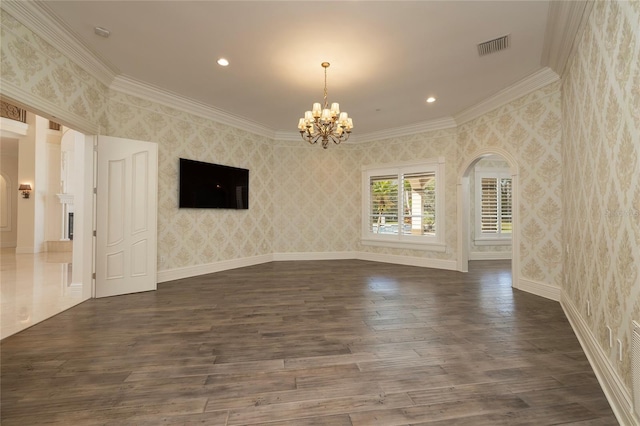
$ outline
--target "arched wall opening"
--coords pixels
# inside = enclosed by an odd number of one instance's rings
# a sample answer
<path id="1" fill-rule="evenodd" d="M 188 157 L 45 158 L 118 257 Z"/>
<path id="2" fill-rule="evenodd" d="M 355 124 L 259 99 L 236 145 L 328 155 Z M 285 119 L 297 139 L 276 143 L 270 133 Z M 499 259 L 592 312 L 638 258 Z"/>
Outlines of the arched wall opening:
<path id="1" fill-rule="evenodd" d="M 462 272 L 468 272 L 468 267 L 471 235 L 470 224 L 470 174 L 474 169 L 475 165 L 482 159 L 494 155 L 499 156 L 508 163 L 511 177 L 512 193 L 512 243 L 511 265 L 512 287 L 518 288 L 519 272 L 519 236 L 520 232 L 519 215 L 519 184 L 518 180 L 519 170 L 518 163 L 510 153 L 503 149 L 497 148 L 485 148 L 474 152 L 459 170 L 457 186 L 458 208 L 457 224 L 458 228 L 458 246 L 457 269 Z"/>

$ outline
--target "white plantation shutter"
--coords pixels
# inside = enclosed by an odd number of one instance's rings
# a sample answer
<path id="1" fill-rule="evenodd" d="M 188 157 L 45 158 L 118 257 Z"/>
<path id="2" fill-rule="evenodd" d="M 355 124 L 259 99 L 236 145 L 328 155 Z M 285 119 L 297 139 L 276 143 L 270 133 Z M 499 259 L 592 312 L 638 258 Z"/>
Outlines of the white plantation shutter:
<path id="1" fill-rule="evenodd" d="M 512 230 L 512 186 L 510 177 L 504 177 L 504 173 L 496 173 L 484 172 L 478 174 L 476 177 L 479 188 L 477 193 L 476 208 L 479 216 L 478 225 L 480 235 L 477 237 L 500 238 L 508 238 Z"/>
<path id="2" fill-rule="evenodd" d="M 501 226 L 500 229 L 501 233 L 512 233 L 512 185 L 511 178 L 501 178 L 500 181 L 501 188 L 500 209 L 500 222 Z"/>
<path id="3" fill-rule="evenodd" d="M 442 252 L 446 251 L 445 235 L 444 210 L 444 183 L 445 167 L 443 156 L 422 161 L 387 164 L 383 166 L 362 166 L 362 237 L 361 241 L 364 245 L 425 250 Z"/>
<path id="4" fill-rule="evenodd" d="M 481 178 L 481 233 L 486 234 L 494 234 L 498 232 L 498 224 L 499 220 L 498 209 L 498 195 L 497 178 Z"/>
<path id="5" fill-rule="evenodd" d="M 403 233 L 407 235 L 435 235 L 436 213 L 436 177 L 435 172 L 422 172 L 418 173 L 405 174 L 403 177 L 404 199 L 405 208 Z"/>

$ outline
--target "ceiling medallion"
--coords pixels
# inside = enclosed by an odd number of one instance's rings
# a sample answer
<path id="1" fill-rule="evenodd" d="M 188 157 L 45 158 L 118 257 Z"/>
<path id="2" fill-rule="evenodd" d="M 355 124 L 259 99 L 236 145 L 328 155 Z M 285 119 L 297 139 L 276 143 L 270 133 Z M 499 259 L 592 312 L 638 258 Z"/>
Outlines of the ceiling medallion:
<path id="1" fill-rule="evenodd" d="M 327 62 L 323 62 L 321 65 L 324 69 L 324 107 L 319 103 L 314 103 L 311 111 L 306 111 L 304 117 L 299 119 L 298 128 L 303 139 L 307 141 L 311 144 L 316 144 L 320 139 L 323 148 L 326 149 L 330 140 L 337 144 L 347 140 L 351 133 L 353 126 L 353 122 L 346 112 L 340 112 L 339 103 L 332 103 L 329 109 L 327 98 L 327 68 L 331 65 Z"/>

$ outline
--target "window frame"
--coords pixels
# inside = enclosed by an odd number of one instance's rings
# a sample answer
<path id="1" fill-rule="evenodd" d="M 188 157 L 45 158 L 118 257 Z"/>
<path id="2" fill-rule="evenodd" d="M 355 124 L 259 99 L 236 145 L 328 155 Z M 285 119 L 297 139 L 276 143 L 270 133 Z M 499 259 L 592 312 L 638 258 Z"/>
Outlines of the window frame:
<path id="1" fill-rule="evenodd" d="M 507 178 L 512 181 L 511 190 L 513 191 L 513 178 L 510 170 L 490 168 L 477 168 L 475 171 L 475 193 L 474 216 L 475 214 L 474 244 L 478 246 L 485 245 L 510 245 L 512 242 L 512 233 L 503 233 L 501 225 L 502 221 L 501 196 L 497 196 L 498 204 L 498 232 L 494 234 L 482 234 L 482 178 L 492 178 L 500 180 Z M 513 193 L 512 191 L 511 201 L 512 199 L 511 211 L 512 227 L 513 225 Z M 498 185 L 498 192 L 500 190 Z"/>
<path id="2" fill-rule="evenodd" d="M 445 235 L 445 165 L 444 156 L 420 161 L 402 162 L 390 164 L 362 166 L 362 187 L 361 242 L 364 245 L 441 252 L 446 252 Z M 396 176 L 398 180 L 398 188 L 402 187 L 404 175 L 414 173 L 435 173 L 435 235 L 404 235 L 399 230 L 398 234 L 374 234 L 369 227 L 371 199 L 370 188 L 370 180 L 375 177 L 390 176 Z M 404 216 L 402 209 L 402 191 L 399 191 L 398 214 L 399 223 Z"/>

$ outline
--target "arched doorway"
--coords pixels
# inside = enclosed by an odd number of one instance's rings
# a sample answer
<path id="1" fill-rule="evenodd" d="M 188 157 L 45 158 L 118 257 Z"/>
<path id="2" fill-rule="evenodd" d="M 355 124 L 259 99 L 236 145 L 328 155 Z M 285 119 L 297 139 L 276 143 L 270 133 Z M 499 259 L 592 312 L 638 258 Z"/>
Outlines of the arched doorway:
<path id="1" fill-rule="evenodd" d="M 518 289 L 519 265 L 519 214 L 518 210 L 519 204 L 518 177 L 519 173 L 517 161 L 510 153 L 500 148 L 486 148 L 477 151 L 464 162 L 458 174 L 457 192 L 458 198 L 458 252 L 457 269 L 462 272 L 468 272 L 469 255 L 471 234 L 470 217 L 470 174 L 481 159 L 494 155 L 502 157 L 509 165 L 509 173 L 511 177 L 512 203 L 512 245 L 511 264 L 512 286 Z"/>

